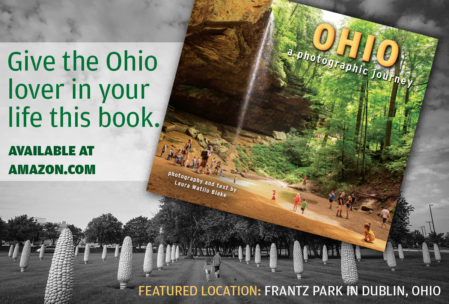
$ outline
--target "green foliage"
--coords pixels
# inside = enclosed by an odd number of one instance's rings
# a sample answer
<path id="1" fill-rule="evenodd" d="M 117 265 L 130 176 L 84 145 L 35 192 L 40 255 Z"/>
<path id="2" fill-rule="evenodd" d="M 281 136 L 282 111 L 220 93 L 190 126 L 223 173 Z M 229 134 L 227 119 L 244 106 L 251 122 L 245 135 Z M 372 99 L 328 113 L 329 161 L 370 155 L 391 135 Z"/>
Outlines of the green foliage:
<path id="1" fill-rule="evenodd" d="M 402 176 L 405 170 L 407 163 L 408 157 L 411 147 L 413 140 L 412 134 L 408 134 L 404 136 L 401 145 L 395 145 L 388 148 L 387 153 L 389 160 L 389 162 L 385 165 L 388 170 L 392 173 Z"/>
<path id="2" fill-rule="evenodd" d="M 237 170 L 242 171 L 243 171 L 243 168 L 238 158 L 233 158 L 233 161 L 235 166 Z"/>
<path id="3" fill-rule="evenodd" d="M 397 85 L 397 95 L 393 82 L 370 78 L 374 69 L 380 72 L 394 74 L 394 67 L 388 69 L 377 64 L 377 60 L 365 62 L 348 58 L 348 47 L 345 56 L 336 55 L 336 50 L 338 43 L 334 43 L 329 51 L 319 51 L 313 47 L 312 39 L 317 25 L 323 23 L 322 11 L 285 0 L 273 0 L 274 28 L 271 70 L 279 85 L 287 92 L 307 99 L 310 107 L 314 113 L 315 120 L 296 127 L 301 128 L 301 134 L 291 130 L 286 141 L 273 143 L 268 146 L 260 145 L 253 147 L 249 162 L 245 155 L 241 155 L 240 165 L 292 183 L 299 181 L 305 175 L 318 179 L 321 186 L 327 189 L 345 187 L 346 184 L 364 183 L 369 175 L 387 170 L 393 176 L 401 177 L 405 169 L 425 90 L 437 41 L 432 38 L 395 29 L 359 19 L 345 18 L 335 22 L 336 38 L 340 35 L 342 28 L 348 28 L 352 33 L 356 31 L 363 33 L 358 56 L 362 55 L 368 34 L 376 35 L 374 51 L 383 40 L 390 39 L 397 41 L 402 51 L 398 59 L 399 76 L 414 81 L 410 88 L 401 85 Z M 368 68 L 368 76 L 350 72 L 309 61 L 295 58 L 298 52 L 324 57 L 331 61 L 360 66 Z M 291 49 L 292 56 L 287 55 Z"/>
<path id="4" fill-rule="evenodd" d="M 246 167 L 248 167 L 249 163 L 249 159 L 247 154 L 247 150 L 245 148 L 241 148 L 240 145 L 237 149 L 239 157 L 239 160 L 242 165 Z"/>
<path id="5" fill-rule="evenodd" d="M 269 175 L 278 179 L 283 179 L 287 174 L 291 173 L 296 169 L 295 165 L 290 162 L 287 155 L 285 146 L 281 143 L 276 142 L 268 146 L 263 144 L 257 145 L 252 148 L 251 163 L 250 168 L 254 170 L 258 168 L 269 174 Z"/>

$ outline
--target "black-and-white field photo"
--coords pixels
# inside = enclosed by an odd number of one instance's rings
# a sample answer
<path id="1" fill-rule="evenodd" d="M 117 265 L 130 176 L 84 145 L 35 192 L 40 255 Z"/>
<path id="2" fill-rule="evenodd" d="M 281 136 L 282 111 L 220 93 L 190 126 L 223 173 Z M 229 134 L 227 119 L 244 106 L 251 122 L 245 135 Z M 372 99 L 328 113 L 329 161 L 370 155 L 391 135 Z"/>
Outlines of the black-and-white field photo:
<path id="1" fill-rule="evenodd" d="M 288 228 L 146 192 L 148 176 L 133 180 L 101 181 L 27 180 L 21 179 L 0 181 L 0 303 L 261 303 L 348 303 L 387 301 L 393 303 L 445 303 L 449 301 L 449 204 L 447 191 L 449 184 L 449 107 L 447 101 L 449 94 L 449 69 L 447 65 L 449 54 L 449 2 L 441 0 L 420 1 L 416 0 L 297 0 L 303 4 L 438 38 L 438 45 L 419 119 L 399 198 L 395 209 L 385 251 L 381 252 Z M 82 1 L 24 0 L 0 0 L 0 41 L 5 43 L 58 42 L 112 42 L 183 43 L 194 0 Z M 367 224 L 363 234 L 368 238 L 382 225 L 382 221 Z M 132 140 L 126 149 L 140 149 L 141 143 Z M 222 0 L 231 15 L 233 0 Z M 128 159 L 124 154 L 123 163 L 142 160 Z M 259 0 L 248 1 L 249 5 L 258 5 Z M 9 134 L 0 134 L 1 140 Z"/>

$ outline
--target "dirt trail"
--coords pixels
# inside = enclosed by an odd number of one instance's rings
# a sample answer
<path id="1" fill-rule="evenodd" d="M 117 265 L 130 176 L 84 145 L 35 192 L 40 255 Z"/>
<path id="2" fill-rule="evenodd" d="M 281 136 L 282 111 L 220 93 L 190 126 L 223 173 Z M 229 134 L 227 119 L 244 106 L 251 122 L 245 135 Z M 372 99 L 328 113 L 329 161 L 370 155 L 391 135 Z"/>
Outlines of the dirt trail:
<path id="1" fill-rule="evenodd" d="M 293 209 L 294 197 L 299 192 L 301 196 L 301 200 L 306 200 L 308 204 L 306 209 L 304 215 L 301 215 L 301 204 L 299 204 L 296 212 L 298 215 L 313 219 L 354 231 L 359 231 L 362 226 L 366 223 L 371 223 L 376 237 L 384 240 L 387 239 L 390 227 L 388 223 L 386 228 L 381 228 L 381 218 L 374 213 L 370 214 L 357 210 L 349 211 L 349 219 L 346 219 L 346 207 L 343 208 L 343 218 L 336 217 L 337 204 L 336 200 L 332 205 L 332 209 L 329 209 L 329 202 L 327 198 L 324 198 L 308 191 L 299 191 L 291 188 L 285 183 L 275 180 L 257 180 L 245 179 L 239 176 L 239 181 L 244 181 L 251 186 L 241 187 L 255 194 L 264 196 L 271 199 L 273 189 L 277 191 L 276 200 L 267 199 L 268 202 L 278 205 L 287 210 L 294 213 Z"/>
<path id="2" fill-rule="evenodd" d="M 343 225 L 334 226 L 333 222 L 338 218 L 329 216 L 319 220 L 297 214 L 284 208 L 271 200 L 271 196 L 261 196 L 277 187 L 283 191 L 287 190 L 278 185 L 273 185 L 265 186 L 262 194 L 250 191 L 250 187 L 237 186 L 238 190 L 234 193 L 227 192 L 229 197 L 225 198 L 211 195 L 203 192 L 176 186 L 175 182 L 182 181 L 172 176 L 168 177 L 168 172 L 173 172 L 215 183 L 230 184 L 215 176 L 210 176 L 196 173 L 191 169 L 174 165 L 175 164 L 159 157 L 155 157 L 151 176 L 147 188 L 148 191 L 157 193 L 182 200 L 187 200 L 205 206 L 249 217 L 287 227 L 308 232 L 374 249 L 383 251 L 385 247 L 386 233 L 384 237 L 375 231 L 377 238 L 375 243 L 368 243 L 363 240 L 363 220 L 347 228 Z M 371 224 L 376 222 L 376 218 L 374 217 L 370 219 Z M 328 218 L 332 220 L 327 221 Z"/>

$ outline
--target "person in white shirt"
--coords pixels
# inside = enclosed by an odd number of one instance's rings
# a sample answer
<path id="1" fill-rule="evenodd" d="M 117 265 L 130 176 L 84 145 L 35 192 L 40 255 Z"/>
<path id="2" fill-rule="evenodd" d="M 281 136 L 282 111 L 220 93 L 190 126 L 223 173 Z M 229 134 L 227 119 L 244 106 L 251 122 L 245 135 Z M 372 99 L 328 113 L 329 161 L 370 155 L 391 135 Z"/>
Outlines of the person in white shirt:
<path id="1" fill-rule="evenodd" d="M 390 211 L 388 209 L 384 208 L 384 210 L 383 208 L 381 212 L 382 218 L 382 223 L 381 228 L 386 228 L 386 222 L 390 215 Z"/>

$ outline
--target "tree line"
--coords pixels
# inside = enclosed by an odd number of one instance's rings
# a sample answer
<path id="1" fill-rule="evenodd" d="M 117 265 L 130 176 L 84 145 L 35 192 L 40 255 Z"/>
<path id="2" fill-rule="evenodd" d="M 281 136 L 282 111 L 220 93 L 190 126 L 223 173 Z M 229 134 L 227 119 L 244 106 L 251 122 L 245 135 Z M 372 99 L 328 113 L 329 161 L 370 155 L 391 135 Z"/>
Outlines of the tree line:
<path id="1" fill-rule="evenodd" d="M 338 256 L 339 241 L 276 225 L 170 198 L 165 197 L 160 200 L 160 208 L 157 214 L 151 218 L 140 216 L 133 218 L 124 224 L 111 214 L 103 214 L 90 220 L 84 230 L 73 225 L 68 225 L 73 234 L 75 245 L 86 243 L 98 243 L 99 245 L 120 244 L 125 236 L 131 236 L 134 246 L 139 247 L 144 246 L 149 242 L 156 244 L 178 244 L 185 255 L 189 256 L 206 255 L 213 255 L 218 249 L 222 254 L 232 256 L 238 246 L 244 246 L 248 243 L 252 248 L 258 243 L 263 252 L 268 252 L 271 243 L 275 243 L 281 256 L 291 256 L 295 239 L 309 247 L 312 253 L 318 255 L 324 243 L 330 249 L 334 248 Z M 35 218 L 22 215 L 12 218 L 6 222 L 0 219 L 0 240 L 11 242 L 23 242 L 28 239 L 34 243 L 41 243 L 49 239 L 53 244 L 60 234 L 60 225 L 55 223 L 38 224 Z M 449 246 L 449 236 L 441 234 L 424 237 L 419 231 L 409 231 L 409 216 L 414 208 L 401 196 L 397 204 L 390 234 L 390 240 L 396 245 L 400 243 L 405 247 L 413 247 L 421 244 L 424 240 L 431 243 L 436 242 L 441 246 Z"/>
<path id="2" fill-rule="evenodd" d="M 357 31 L 363 34 L 358 53 L 360 58 L 369 34 L 376 36 L 375 49 L 380 42 L 388 39 L 396 41 L 400 46 L 400 53 L 396 64 L 388 70 L 380 66 L 374 58 L 368 63 L 347 57 L 350 48 L 346 48 L 346 57 L 336 55 L 337 42 L 328 52 L 319 51 L 313 46 L 312 39 L 316 27 L 324 21 L 321 10 L 286 1 L 275 1 L 273 7 L 275 28 L 273 38 L 273 47 L 271 61 L 271 72 L 283 90 L 307 100 L 313 112 L 311 121 L 299 121 L 287 135 L 287 141 L 274 143 L 267 147 L 257 146 L 253 148 L 249 169 L 283 179 L 291 184 L 297 182 L 305 175 L 316 180 L 323 193 L 347 186 L 365 184 L 380 175 L 393 182 L 400 182 L 406 165 L 426 88 L 437 41 L 432 38 L 353 18 L 343 18 L 337 28 L 337 38 L 343 28 L 349 28 L 352 36 Z M 311 61 L 297 60 L 296 56 L 288 56 L 289 49 L 295 53 L 300 51 L 353 65 L 364 66 L 370 71 L 368 76 L 331 68 Z M 405 78 L 413 82 L 411 86 L 370 78 L 374 69 L 390 75 Z"/>

